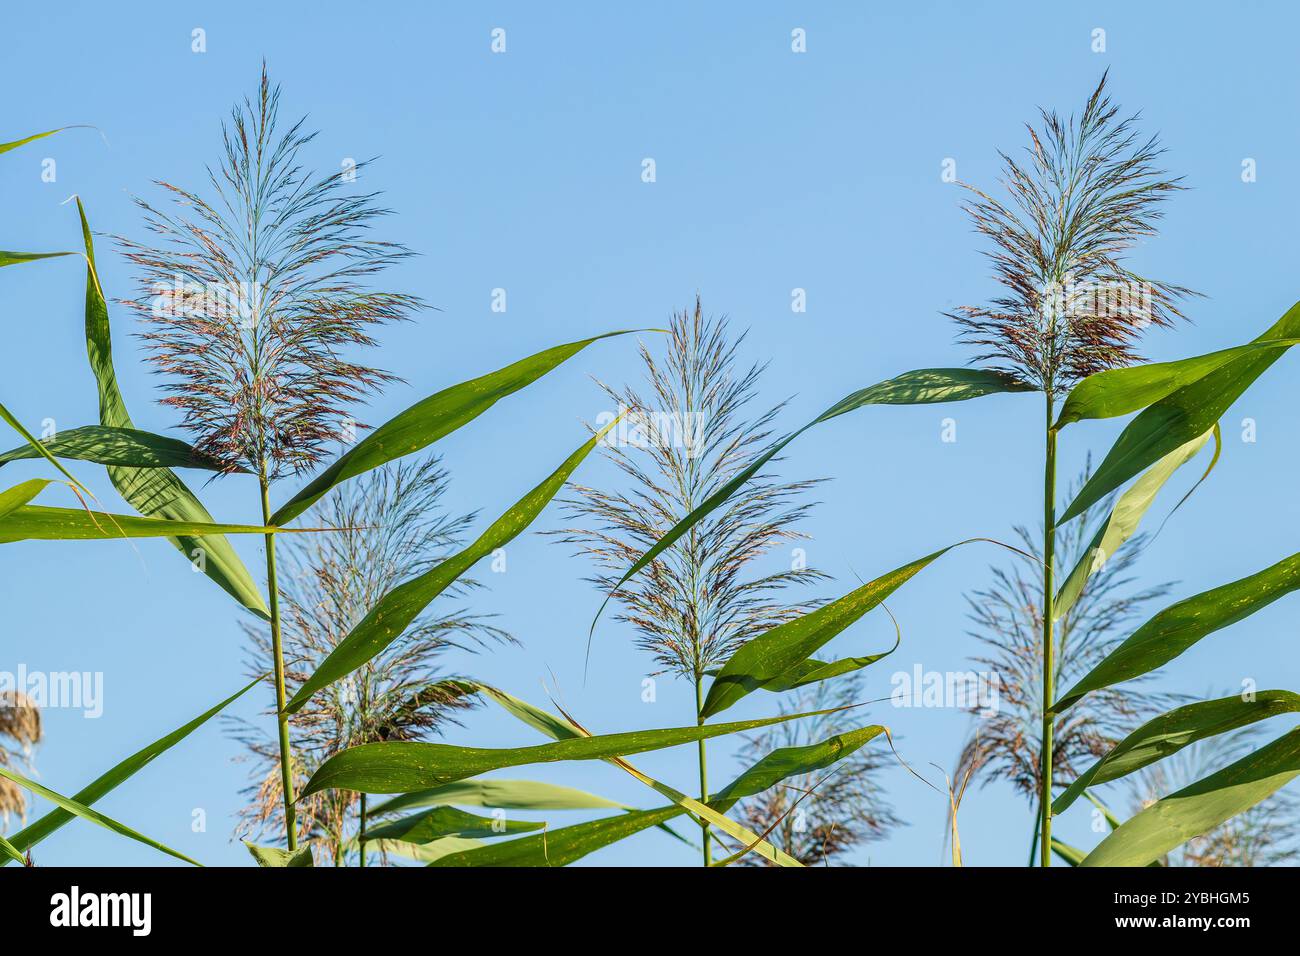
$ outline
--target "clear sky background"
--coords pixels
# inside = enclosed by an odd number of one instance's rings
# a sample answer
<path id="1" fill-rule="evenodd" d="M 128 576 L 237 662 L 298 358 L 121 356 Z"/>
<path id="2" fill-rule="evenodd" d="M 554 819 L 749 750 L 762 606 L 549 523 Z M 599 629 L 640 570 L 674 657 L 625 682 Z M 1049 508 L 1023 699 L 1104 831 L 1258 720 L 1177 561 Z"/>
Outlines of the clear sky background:
<path id="1" fill-rule="evenodd" d="M 1019 150 L 1038 106 L 1077 110 L 1107 68 L 1115 98 L 1165 140 L 1168 167 L 1192 188 L 1169 201 L 1161 236 L 1135 252 L 1137 269 L 1202 290 L 1188 325 L 1150 337 L 1146 354 L 1164 360 L 1241 343 L 1268 326 L 1300 296 L 1294 216 L 1300 196 L 1300 91 L 1293 64 L 1297 15 L 1286 4 L 782 4 L 228 4 L 19 5 L 6 12 L 0 51 L 9 83 L 0 140 L 69 123 L 95 124 L 0 157 L 0 247 L 19 249 L 79 248 L 73 192 L 82 196 L 96 231 L 143 235 L 130 195 L 154 196 L 154 178 L 201 185 L 203 164 L 219 157 L 219 123 L 236 99 L 254 90 L 263 56 L 283 88 L 285 117 L 306 113 L 321 132 L 309 155 L 322 171 L 349 157 L 382 157 L 364 178 L 396 210 L 388 234 L 422 253 L 391 277 L 442 310 L 383 333 L 378 363 L 406 379 L 363 413 L 376 424 L 428 393 L 557 343 L 616 328 L 659 326 L 700 292 L 706 309 L 750 330 L 745 357 L 768 361 L 764 399 L 793 398 L 783 423 L 793 428 L 848 392 L 911 368 L 962 365 L 972 357 L 941 312 L 993 292 L 987 267 L 940 164 L 952 157 L 962 180 L 990 186 L 1000 150 Z M 104 715 L 49 709 L 37 763 L 42 782 L 66 794 L 242 684 L 244 646 L 233 602 L 159 540 L 138 544 L 21 543 L 0 549 L 0 669 L 103 671 Z M 953 541 L 1036 522 L 1041 484 L 1041 397 L 1012 394 L 954 406 L 865 409 L 808 433 L 789 451 L 783 475 L 831 478 L 806 529 L 810 562 L 834 575 L 833 594 Z M 693 723 L 691 688 L 662 679 L 656 704 L 641 703 L 641 680 L 651 665 L 616 623 L 602 623 L 584 685 L 583 642 L 600 597 L 581 580 L 588 568 L 531 531 L 510 547 L 507 574 L 488 574 L 476 608 L 497 613 L 524 646 L 446 663 L 545 704 L 544 680 L 588 726 L 601 732 Z M 1175 580 L 1178 598 L 1245 576 L 1297 550 L 1295 361 L 1286 357 L 1224 417 L 1225 456 L 1212 478 L 1166 527 L 1140 563 L 1145 582 Z M 566 456 L 605 406 L 591 376 L 619 383 L 638 373 L 633 341 L 604 341 L 439 445 L 453 476 L 450 505 L 493 517 Z M 83 338 L 84 268 L 68 259 L 3 270 L 0 394 L 30 428 L 51 417 L 63 428 L 94 422 L 97 406 Z M 237 746 L 214 721 L 98 804 L 103 811 L 212 865 L 251 862 L 232 834 L 246 776 Z M 961 670 L 977 646 L 967 634 L 962 592 L 987 582 L 991 546 L 953 552 L 890 599 L 906 637 L 895 657 L 867 671 L 867 696 L 886 697 L 894 670 Z M 1253 678 L 1260 687 L 1300 688 L 1295 599 L 1286 599 L 1206 641 L 1163 670 L 1161 688 L 1216 697 Z M 945 799 L 899 768 L 881 778 L 906 826 L 854 856 L 860 864 L 936 864 L 944 861 Z M 968 864 L 1023 864 L 1033 811 L 1006 786 L 970 792 L 960 818 Z M 960 711 L 873 706 L 864 718 L 892 725 L 906 759 L 934 780 L 953 764 L 970 722 Z M 171 860 L 78 820 L 36 849 L 40 863 L 160 864 Z M 140 360 L 133 318 L 114 309 L 116 365 L 138 427 L 177 434 Z M 579 786 L 644 807 L 659 797 L 606 764 L 564 764 L 509 772 Z M 592 864 L 692 864 L 694 852 L 652 831 L 587 859 Z M 530 729 L 484 708 L 448 739 L 490 747 L 539 742 Z M 204 501 L 221 520 L 256 520 L 256 483 L 238 476 L 203 487 Z M 1063 436 L 1062 475 L 1108 448 L 1123 422 L 1076 425 Z M 685 748 L 642 757 L 644 769 L 684 789 L 694 785 L 695 752 Z M 841 654 L 883 647 L 893 634 L 886 619 L 872 614 L 832 645 Z M 110 297 L 129 290 L 129 270 L 101 239 L 100 268 Z M 1088 847 L 1096 840 L 1082 803 L 1056 824 L 1066 840 Z M 724 781 L 738 768 L 726 739 L 709 745 L 714 777 Z M 122 508 L 100 467 L 74 467 L 105 501 Z M 753 694 L 732 715 L 770 714 L 774 700 Z M 5 487 L 43 470 L 25 462 L 4 468 Z M 235 541 L 251 570 L 262 564 L 259 541 Z M 580 474 L 593 482 L 612 475 L 594 458 Z M 957 419 L 958 442 L 941 442 L 942 418 Z M 791 53 L 791 29 L 806 29 L 807 53 Z M 494 27 L 506 29 L 507 53 L 489 52 Z M 807 289 L 807 313 L 791 313 L 793 288 Z M 490 311 L 495 287 L 508 290 L 508 312 Z M 206 30 L 207 53 L 190 52 L 193 28 Z M 254 719 L 266 702 L 248 697 L 237 712 Z M 657 183 L 641 182 L 643 158 L 657 161 Z M 1152 513 L 1162 518 L 1195 468 Z M 41 181 L 44 158 L 57 160 L 57 182 Z M 1243 418 L 1256 420 L 1257 442 L 1241 441 Z M 1256 160 L 1257 182 L 1242 182 L 1243 159 Z M 191 832 L 194 809 L 206 811 L 207 832 Z M 1093 29 L 1106 30 L 1106 52 L 1092 52 Z M 533 530 L 558 525 L 551 508 Z"/>

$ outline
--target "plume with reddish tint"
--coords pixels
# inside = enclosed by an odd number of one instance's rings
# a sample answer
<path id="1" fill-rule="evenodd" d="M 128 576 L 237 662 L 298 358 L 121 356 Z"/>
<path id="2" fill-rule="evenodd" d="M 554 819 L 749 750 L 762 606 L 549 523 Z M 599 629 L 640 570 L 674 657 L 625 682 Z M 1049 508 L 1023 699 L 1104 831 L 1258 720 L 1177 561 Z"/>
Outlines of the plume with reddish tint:
<path id="1" fill-rule="evenodd" d="M 414 296 L 368 289 L 365 280 L 411 254 L 404 246 L 371 238 L 371 229 L 388 211 L 376 205 L 377 194 L 355 192 L 345 171 L 319 176 L 303 169 L 300 153 L 317 135 L 303 132 L 303 119 L 278 135 L 279 87 L 271 87 L 264 66 L 258 97 L 236 106 L 223 130 L 223 159 L 215 170 L 208 168 L 210 197 L 163 182 L 177 208 L 169 213 L 138 199 L 147 228 L 158 237 L 154 246 L 116 237 L 126 256 L 139 269 L 137 297 L 125 300 L 149 325 L 142 335 L 157 370 L 166 376 L 164 403 L 180 410 L 198 448 L 226 462 L 272 478 L 308 468 L 320 460 L 327 442 L 347 434 L 351 404 L 392 377 L 345 357 L 372 344 L 375 326 L 407 318 L 422 305 Z"/>
<path id="2" fill-rule="evenodd" d="M 984 349 L 976 361 L 989 361 L 1038 388 L 1054 392 L 1098 371 L 1139 362 L 1135 344 L 1146 325 L 1168 326 L 1181 315 L 1176 302 L 1192 293 L 1189 289 L 1141 276 L 1124 265 L 1125 253 L 1141 239 L 1155 235 L 1163 201 L 1183 186 L 1156 165 L 1162 150 L 1156 137 L 1141 138 L 1136 130 L 1137 116 L 1119 119 L 1119 110 L 1105 93 L 1105 75 L 1079 115 L 1066 118 L 1043 110 L 1041 128 L 1028 127 L 1030 141 L 1023 164 L 1001 152 L 1006 203 L 963 183 L 977 197 L 964 206 L 978 232 L 994 244 L 988 253 L 1004 293 L 985 305 L 961 307 L 949 315 L 962 327 L 962 340 Z"/>

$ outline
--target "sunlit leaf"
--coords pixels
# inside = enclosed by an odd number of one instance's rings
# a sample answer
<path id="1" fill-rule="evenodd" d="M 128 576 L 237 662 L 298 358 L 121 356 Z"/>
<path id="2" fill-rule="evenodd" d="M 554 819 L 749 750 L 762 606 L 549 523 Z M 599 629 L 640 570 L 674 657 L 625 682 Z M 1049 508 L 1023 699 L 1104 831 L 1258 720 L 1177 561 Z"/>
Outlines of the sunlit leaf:
<path id="1" fill-rule="evenodd" d="M 424 812 L 371 827 L 364 838 L 368 841 L 389 839 L 416 844 L 426 844 L 445 837 L 481 839 L 512 835 L 542 829 L 546 826 L 545 822 L 508 820 L 472 814 L 451 806 L 437 806 Z"/>
<path id="2" fill-rule="evenodd" d="M 1267 690 L 1255 693 L 1250 700 L 1238 695 L 1185 705 L 1153 718 L 1127 736 L 1074 781 L 1053 803 L 1053 813 L 1060 814 L 1088 788 L 1117 779 L 1173 754 L 1197 741 L 1221 734 L 1282 714 L 1300 712 L 1300 695 L 1286 690 Z"/>
<path id="3" fill-rule="evenodd" d="M 314 867 L 314 863 L 312 851 L 309 845 L 303 846 L 294 851 L 271 847 L 264 847 L 255 845 L 247 841 L 242 841 L 260 867 L 271 868 L 299 868 Z"/>
<path id="4" fill-rule="evenodd" d="M 111 540 L 127 537 L 170 537 L 178 534 L 187 535 L 295 533 L 293 529 L 282 529 L 260 526 L 207 523 L 111 514 L 95 511 L 27 505 L 19 507 L 0 518 L 0 543 L 27 540 Z"/>
<path id="5" fill-rule="evenodd" d="M 1082 866 L 1140 866 L 1149 864 L 1189 840 L 1208 832 L 1226 821 L 1263 801 L 1300 774 L 1300 729 L 1296 729 L 1217 772 L 1145 808 L 1106 837 L 1083 861 Z"/>
<path id="6" fill-rule="evenodd" d="M 204 455 L 192 446 L 180 440 L 131 428 L 117 428 L 106 426 L 83 426 L 58 432 L 57 437 L 39 443 L 52 455 L 59 458 L 81 460 L 107 465 L 146 468 L 175 467 L 221 470 L 226 467 L 223 463 Z M 40 457 L 40 450 L 29 445 L 23 445 L 0 454 L 0 465 L 18 460 Z"/>
<path id="7" fill-rule="evenodd" d="M 461 781 L 432 789 L 403 794 L 370 809 L 366 815 L 372 817 L 408 809 L 445 804 L 494 808 L 531 810 L 626 809 L 625 805 L 577 789 L 543 782 L 519 780 L 473 779 Z"/>
<path id="8" fill-rule="evenodd" d="M 437 441 L 483 414 L 499 400 L 527 386 L 548 373 L 592 343 L 605 338 L 646 330 L 621 330 L 550 348 L 483 376 L 442 390 L 410 407 L 371 432 L 312 481 L 273 515 L 271 523 L 282 526 L 299 515 L 338 484 L 393 460 L 420 450 Z"/>

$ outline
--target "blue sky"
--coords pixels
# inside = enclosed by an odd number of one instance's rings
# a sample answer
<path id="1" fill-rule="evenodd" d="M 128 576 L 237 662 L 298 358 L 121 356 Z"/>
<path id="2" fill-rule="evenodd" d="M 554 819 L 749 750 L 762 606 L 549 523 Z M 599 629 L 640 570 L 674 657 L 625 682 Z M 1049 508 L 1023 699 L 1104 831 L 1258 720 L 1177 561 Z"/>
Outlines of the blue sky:
<path id="1" fill-rule="evenodd" d="M 96 231 L 142 236 L 130 195 L 150 195 L 153 178 L 198 184 L 231 103 L 254 88 L 262 57 L 284 89 L 284 108 L 322 130 L 310 157 L 323 170 L 349 157 L 381 157 L 364 176 L 395 211 L 389 234 L 422 253 L 392 277 L 442 310 L 383 334 L 379 363 L 407 380 L 373 403 L 363 417 L 378 423 L 423 395 L 549 345 L 612 329 L 658 326 L 700 292 L 705 308 L 750 329 L 745 356 L 771 362 L 762 390 L 769 401 L 793 396 L 786 421 L 794 427 L 848 392 L 911 368 L 962 365 L 970 358 L 942 311 L 986 297 L 994 287 L 941 164 L 951 157 L 962 180 L 991 185 L 999 149 L 1018 150 L 1038 105 L 1075 110 L 1109 68 L 1113 95 L 1165 141 L 1167 166 L 1192 188 L 1169 201 L 1162 235 L 1135 251 L 1136 268 L 1201 290 L 1188 325 L 1150 337 L 1147 354 L 1164 359 L 1222 348 L 1254 337 L 1296 301 L 1294 217 L 1300 190 L 1293 12 L 1265 4 L 883 4 L 609 5 L 316 3 L 308 15 L 283 5 L 228 2 L 202 12 L 172 4 L 20 6 L 8 12 L 0 49 L 13 83 L 0 140 L 67 123 L 95 124 L 2 157 L 0 245 L 18 249 L 77 248 L 73 192 L 82 196 Z M 0 669 L 103 672 L 103 716 L 52 708 L 37 763 L 43 783 L 66 793 L 241 686 L 243 643 L 232 602 L 161 543 L 15 544 L 0 551 L 5 610 Z M 948 407 L 866 409 L 810 432 L 790 449 L 783 474 L 830 478 L 808 531 L 810 561 L 836 576 L 836 593 L 952 541 L 1035 522 L 1041 485 L 1041 399 L 1017 394 Z M 598 597 L 581 579 L 587 569 L 532 532 L 519 539 L 479 600 L 524 646 L 450 664 L 541 703 L 549 686 L 594 730 L 693 723 L 691 688 L 660 681 L 657 704 L 640 701 L 648 663 L 617 624 L 602 623 L 585 685 L 582 651 Z M 1297 550 L 1300 504 L 1288 493 L 1298 460 L 1290 357 L 1277 364 L 1224 418 L 1224 460 L 1142 558 L 1145 581 L 1175 580 L 1179 598 L 1246 575 Z M 451 505 L 493 516 L 564 458 L 604 406 L 591 376 L 621 383 L 637 372 L 632 341 L 603 342 L 439 445 L 453 476 Z M 2 400 L 32 428 L 88 424 L 97 412 L 82 331 L 83 269 L 70 259 L 3 271 Z M 248 863 L 232 832 L 245 775 L 236 746 L 214 722 L 100 803 L 101 810 L 208 863 Z M 886 697 L 893 670 L 960 670 L 974 650 L 960 594 L 985 582 L 993 549 L 975 546 L 950 554 L 890 600 L 906 638 L 893 660 L 868 671 L 868 697 Z M 1263 687 L 1300 687 L 1293 604 L 1284 600 L 1198 646 L 1163 671 L 1160 687 L 1198 695 L 1231 691 L 1249 677 Z M 943 861 L 944 799 L 901 769 L 881 778 L 909 825 L 854 857 L 862 864 L 934 864 Z M 971 792 L 961 812 L 967 862 L 1016 865 L 1027 857 L 1031 811 L 1006 786 Z M 869 717 L 892 725 L 906 759 L 933 779 L 953 763 L 969 723 L 959 711 L 876 708 Z M 78 821 L 37 848 L 41 863 L 166 864 L 154 852 Z M 132 340 L 133 319 L 114 310 L 118 373 L 138 427 L 177 433 Z M 610 766 L 569 763 L 509 774 L 569 783 L 647 807 L 658 797 Z M 693 853 L 652 831 L 589 859 L 601 863 L 691 864 Z M 529 729 L 484 709 L 449 739 L 489 747 L 537 742 Z M 202 489 L 208 508 L 224 520 L 256 519 L 256 485 L 234 477 Z M 1076 425 L 1062 440 L 1062 475 L 1107 449 L 1123 422 Z M 690 748 L 644 756 L 638 765 L 684 789 L 694 780 Z M 859 654 L 890 639 L 889 621 L 870 616 L 836 641 L 838 652 Z M 110 297 L 129 288 L 126 265 L 101 241 L 101 273 Z M 1083 846 L 1095 840 L 1081 806 L 1057 823 L 1058 833 Z M 120 508 L 101 468 L 78 466 L 75 473 Z M 725 740 L 709 748 L 717 780 L 737 769 Z M 773 701 L 753 696 L 732 711 L 738 717 L 768 714 Z M 42 470 L 26 462 L 5 468 L 5 486 Z M 258 542 L 236 542 L 251 569 L 261 564 Z M 791 313 L 791 289 L 807 289 L 807 313 Z M 492 289 L 507 289 L 507 313 L 490 311 Z M 490 31 L 506 30 L 506 54 L 490 53 Z M 807 53 L 791 53 L 792 29 L 806 29 Z M 957 419 L 958 441 L 940 441 L 945 417 Z M 581 474 L 594 482 L 611 473 L 594 460 Z M 191 52 L 193 29 L 206 30 L 206 53 Z M 656 183 L 641 182 L 644 158 L 656 160 Z M 57 181 L 42 182 L 43 159 L 56 160 Z M 1245 417 L 1256 420 L 1257 441 L 1241 441 Z M 193 810 L 206 812 L 207 832 L 192 832 Z M 1106 52 L 1092 52 L 1094 29 L 1105 29 Z M 1246 158 L 1255 160 L 1257 181 L 1241 180 Z M 557 526 L 553 509 L 534 528 Z"/>

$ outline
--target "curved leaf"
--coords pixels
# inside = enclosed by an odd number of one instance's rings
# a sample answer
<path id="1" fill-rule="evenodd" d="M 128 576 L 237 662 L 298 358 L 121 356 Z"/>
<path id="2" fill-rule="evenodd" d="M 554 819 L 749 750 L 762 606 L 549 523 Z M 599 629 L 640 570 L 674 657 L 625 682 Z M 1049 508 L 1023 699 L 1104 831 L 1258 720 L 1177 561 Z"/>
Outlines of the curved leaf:
<path id="1" fill-rule="evenodd" d="M 48 479 L 31 479 L 0 493 L 0 520 L 6 516 L 31 501 L 46 487 L 53 482 Z"/>
<path id="2" fill-rule="evenodd" d="M 1268 690 L 1257 693 L 1251 701 L 1238 695 L 1186 705 L 1160 715 L 1145 723 L 1121 741 L 1096 763 L 1076 779 L 1053 803 L 1053 814 L 1061 813 L 1088 788 L 1117 779 L 1173 754 L 1196 741 L 1228 732 L 1280 714 L 1300 712 L 1300 695 L 1286 690 Z"/>
<path id="3" fill-rule="evenodd" d="M 963 401 L 996 393 L 1034 390 L 1006 373 L 989 370 L 957 368 L 917 369 L 852 393 L 794 432 L 778 440 L 668 531 L 625 572 L 602 603 L 596 615 L 597 620 L 613 595 L 628 580 L 671 546 L 694 525 L 723 504 L 793 440 L 814 426 L 867 405 L 912 405 Z"/>
<path id="4" fill-rule="evenodd" d="M 1077 421 L 1123 416 L 1154 404 L 1186 386 L 1238 359 L 1277 349 L 1285 349 L 1300 342 L 1297 338 L 1262 340 L 1190 358 L 1168 362 L 1147 364 L 1104 370 L 1082 380 L 1069 393 L 1054 427 L 1058 429 Z"/>
<path id="5" fill-rule="evenodd" d="M 385 742 L 356 745 L 330 757 L 313 774 L 298 799 L 329 789 L 342 789 L 370 793 L 402 793 L 446 784 L 503 768 L 548 762 L 610 758 L 656 750 L 754 729 L 831 711 L 823 711 L 722 724 L 635 731 L 598 736 L 582 736 L 550 743 L 518 748 L 491 749 L 422 742 Z"/>
<path id="6" fill-rule="evenodd" d="M 16 430 L 28 443 L 35 453 L 46 459 L 57 470 L 67 478 L 72 487 L 87 497 L 93 497 L 87 488 L 78 481 L 21 423 L 4 405 L 0 402 L 0 420 L 3 420 Z"/>
<path id="7" fill-rule="evenodd" d="M 1158 613 L 1118 646 L 1063 695 L 1052 708 L 1051 713 L 1060 714 L 1088 692 L 1140 676 L 1172 660 L 1206 636 L 1245 618 L 1300 586 L 1300 554 L 1295 554 L 1253 575 L 1183 600 Z"/>
<path id="8" fill-rule="evenodd" d="M 426 844 L 445 837 L 483 839 L 534 831 L 545 828 L 546 822 L 502 820 L 477 815 L 449 806 L 438 806 L 422 813 L 392 821 L 370 828 L 365 837 L 366 841 L 390 839 L 413 844 Z"/>
<path id="9" fill-rule="evenodd" d="M 271 524 L 283 525 L 299 515 L 341 482 L 426 447 L 468 423 L 489 409 L 499 400 L 527 386 L 551 371 L 592 343 L 605 338 L 646 330 L 621 330 L 550 348 L 483 376 L 442 390 L 410 407 L 374 430 L 312 481 L 273 515 Z"/>
<path id="10" fill-rule="evenodd" d="M 1215 432 L 1213 428 L 1171 452 L 1150 469 L 1117 500 L 1105 523 L 1097 532 L 1057 594 L 1054 604 L 1055 621 L 1063 618 L 1077 599 L 1089 577 L 1103 566 L 1135 532 L 1163 486 L 1181 466 L 1193 458 Z"/>
<path id="11" fill-rule="evenodd" d="M 553 784 L 524 780 L 470 779 L 431 789 L 403 794 L 370 809 L 366 816 L 372 817 L 407 809 L 445 804 L 493 808 L 534 810 L 611 809 L 630 809 L 625 805 L 573 788 Z"/>
<path id="12" fill-rule="evenodd" d="M 207 711 L 119 763 L 74 795 L 73 800 L 80 804 L 91 805 L 153 761 L 156 757 L 170 749 L 259 683 L 260 677 Z M 72 814 L 65 809 L 55 809 L 21 830 L 11 838 L 15 846 L 25 851 L 47 837 L 72 819 Z"/>
<path id="13" fill-rule="evenodd" d="M 221 462 L 204 455 L 192 446 L 180 440 L 135 429 L 104 426 L 83 426 L 60 432 L 57 437 L 40 443 L 46 451 L 58 458 L 83 460 L 106 465 L 145 468 L 177 467 L 222 470 L 227 467 Z M 25 444 L 0 454 L 0 466 L 16 460 L 40 457 L 40 449 Z"/>
<path id="14" fill-rule="evenodd" d="M 507 544 L 531 524 L 562 487 L 577 466 L 616 423 L 617 418 L 577 449 L 561 466 L 502 515 L 471 545 L 422 574 L 406 581 L 384 594 L 365 616 L 335 647 L 315 671 L 299 688 L 284 709 L 289 713 L 297 712 L 315 692 L 352 672 L 388 647 L 426 607 L 478 561 Z"/>
<path id="15" fill-rule="evenodd" d="M 811 670 L 807 665 L 812 654 L 883 601 L 914 576 L 952 548 L 983 539 L 971 539 L 941 549 L 872 580 L 825 606 L 768 630 L 742 645 L 722 667 L 710 687 L 701 712 L 702 719 L 714 716 L 757 689 L 785 689 L 809 682 L 809 674 L 821 668 L 836 668 L 837 664 L 828 665 L 814 661 Z"/>
<path id="16" fill-rule="evenodd" d="M 1251 351 L 1178 388 L 1144 410 L 1127 426 L 1102 462 L 1058 521 L 1058 527 L 1071 520 L 1161 458 L 1210 429 L 1250 385 L 1284 354 L 1285 346 Z M 1278 340 L 1292 341 L 1300 331 L 1300 303 L 1296 303 L 1272 328 L 1255 340 L 1255 345 Z"/>
<path id="17" fill-rule="evenodd" d="M 38 784 L 4 766 L 0 766 L 0 775 L 37 795 L 45 798 L 71 814 L 81 817 L 102 827 L 193 865 L 202 866 L 197 861 L 146 836 L 119 822 Z"/>
<path id="18" fill-rule="evenodd" d="M 98 386 L 100 425 L 116 428 L 134 428 L 118 385 L 112 359 L 111 332 L 107 306 L 98 277 L 91 233 L 82 202 L 77 200 L 88 268 L 85 308 L 85 329 L 89 362 Z M 184 522 L 214 523 L 212 516 L 180 478 L 168 468 L 136 468 L 111 465 L 107 467 L 110 481 L 128 503 L 144 516 Z M 181 533 L 170 540 L 189 561 L 197 550 L 204 555 L 203 572 L 256 616 L 270 619 L 265 601 L 244 564 L 226 539 L 219 534 L 200 537 Z"/>
<path id="19" fill-rule="evenodd" d="M 1296 729 L 1219 771 L 1147 807 L 1110 834 L 1082 862 L 1081 866 L 1143 866 L 1157 860 L 1166 853 L 1258 804 L 1300 774 L 1300 729 Z"/>
<path id="20" fill-rule="evenodd" d="M 18 140 L 9 142 L 0 142 L 0 154 L 7 152 L 27 144 L 55 134 L 64 130 L 75 127 L 70 126 L 66 126 L 34 134 Z"/>

